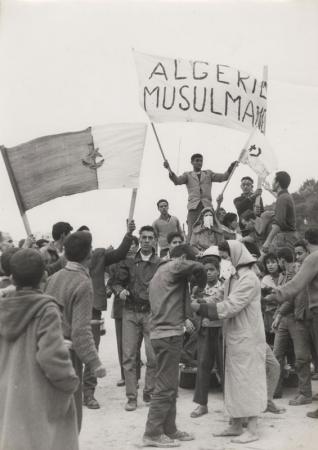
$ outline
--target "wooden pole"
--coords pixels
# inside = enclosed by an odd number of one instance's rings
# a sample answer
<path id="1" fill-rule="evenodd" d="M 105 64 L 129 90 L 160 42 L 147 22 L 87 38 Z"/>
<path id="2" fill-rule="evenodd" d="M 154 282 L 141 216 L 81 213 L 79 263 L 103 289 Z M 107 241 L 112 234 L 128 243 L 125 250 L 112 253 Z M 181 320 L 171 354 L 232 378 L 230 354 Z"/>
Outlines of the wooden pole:
<path id="1" fill-rule="evenodd" d="M 3 159 L 8 173 L 11 184 L 13 190 L 23 223 L 26 231 L 27 236 L 31 235 L 32 234 L 31 229 L 26 213 L 22 198 L 12 170 L 10 162 L 7 153 L 7 149 L 3 146 L 0 147 Z"/>
<path id="2" fill-rule="evenodd" d="M 266 86 L 268 82 L 268 67 L 266 64 L 263 68 L 263 82 L 266 82 Z M 262 177 L 258 177 L 257 184 L 257 189 L 261 189 L 262 187 L 263 181 L 264 181 Z M 260 195 L 256 197 L 255 202 L 255 206 L 259 208 L 260 206 L 261 201 L 261 197 Z M 265 133 L 265 123 L 264 125 L 264 135 Z"/>
<path id="3" fill-rule="evenodd" d="M 137 194 L 138 189 L 137 188 L 133 188 L 132 190 L 130 206 L 128 220 L 131 221 L 133 219 L 135 207 Z"/>
<path id="4" fill-rule="evenodd" d="M 159 148 L 160 151 L 165 162 L 166 160 L 167 162 L 167 160 L 163 151 L 158 135 L 155 127 L 152 121 L 151 124 L 151 125 L 155 135 Z"/>

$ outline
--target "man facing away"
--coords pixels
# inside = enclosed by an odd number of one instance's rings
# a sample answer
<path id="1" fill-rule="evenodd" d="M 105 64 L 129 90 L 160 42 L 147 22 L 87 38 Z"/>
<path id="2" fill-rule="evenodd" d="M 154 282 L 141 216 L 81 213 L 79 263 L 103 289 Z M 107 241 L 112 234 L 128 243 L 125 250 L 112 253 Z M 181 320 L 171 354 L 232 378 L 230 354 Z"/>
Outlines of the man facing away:
<path id="1" fill-rule="evenodd" d="M 194 222 L 196 221 L 200 213 L 204 207 L 212 207 L 212 198 L 211 196 L 212 182 L 224 182 L 228 179 L 236 163 L 237 162 L 232 162 L 226 172 L 222 174 L 214 172 L 210 170 L 202 170 L 203 162 L 203 156 L 199 153 L 191 155 L 191 163 L 194 170 L 186 172 L 179 176 L 177 176 L 171 169 L 168 161 L 164 161 L 164 167 L 169 170 L 169 177 L 175 185 L 180 185 L 185 184 L 188 191 L 188 204 L 187 206 L 188 210 L 187 221 L 188 229 L 187 242 L 190 242 Z"/>
<path id="2" fill-rule="evenodd" d="M 152 225 L 155 231 L 156 238 L 158 242 L 160 249 L 160 257 L 164 257 L 168 254 L 169 250 L 169 245 L 167 241 L 167 237 L 169 233 L 176 232 L 182 233 L 181 225 L 178 218 L 169 214 L 169 205 L 168 201 L 164 199 L 160 199 L 157 203 L 158 211 L 159 209 L 160 214 L 159 218 L 154 221 Z"/>
<path id="3" fill-rule="evenodd" d="M 105 377 L 106 371 L 100 360 L 96 349 L 91 327 L 91 322 L 93 302 L 93 291 L 92 284 L 89 273 L 89 267 L 91 259 L 92 243 L 92 237 L 90 233 L 83 231 L 72 233 L 64 242 L 65 254 L 68 262 L 65 267 L 57 272 L 50 278 L 46 289 L 46 293 L 56 298 L 58 302 L 63 308 L 63 331 L 65 339 L 72 341 L 71 357 L 75 371 L 80 380 L 79 386 L 74 395 L 76 405 L 79 431 L 81 427 L 82 413 L 82 379 L 83 363 L 88 364 L 96 377 Z"/>
<path id="4" fill-rule="evenodd" d="M 151 343 L 157 358 L 157 365 L 154 391 L 152 395 L 143 442 L 146 446 L 165 447 L 176 447 L 180 445 L 178 441 L 188 441 L 194 438 L 189 433 L 178 430 L 176 426 L 176 402 L 178 386 L 179 364 L 183 341 L 184 329 L 187 311 L 190 311 L 188 280 L 192 274 L 200 290 L 205 287 L 207 279 L 206 273 L 202 264 L 195 261 L 195 254 L 189 245 L 183 243 L 171 250 L 171 260 L 162 261 L 149 285 L 149 298 L 151 307 L 150 330 Z"/>

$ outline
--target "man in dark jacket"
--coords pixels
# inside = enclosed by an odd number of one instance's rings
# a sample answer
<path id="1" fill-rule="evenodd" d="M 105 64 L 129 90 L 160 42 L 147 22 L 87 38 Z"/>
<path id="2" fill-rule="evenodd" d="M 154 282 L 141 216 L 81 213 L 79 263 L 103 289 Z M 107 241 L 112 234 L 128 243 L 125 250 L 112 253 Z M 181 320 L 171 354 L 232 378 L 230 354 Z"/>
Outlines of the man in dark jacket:
<path id="1" fill-rule="evenodd" d="M 130 259 L 126 259 L 125 263 L 121 264 L 116 284 L 113 289 L 119 297 L 124 302 L 123 315 L 123 364 L 126 387 L 126 395 L 128 400 L 125 406 L 126 411 L 134 411 L 137 407 L 137 389 L 136 358 L 141 334 L 143 335 L 147 360 L 143 398 L 144 402 L 149 403 L 154 385 L 155 365 L 156 367 L 155 356 L 150 342 L 149 333 L 149 317 L 150 313 L 149 294 L 149 284 L 157 269 L 160 259 L 156 256 L 154 251 L 155 239 L 155 234 L 152 226 L 143 226 L 140 230 L 140 249 L 134 258 Z"/>

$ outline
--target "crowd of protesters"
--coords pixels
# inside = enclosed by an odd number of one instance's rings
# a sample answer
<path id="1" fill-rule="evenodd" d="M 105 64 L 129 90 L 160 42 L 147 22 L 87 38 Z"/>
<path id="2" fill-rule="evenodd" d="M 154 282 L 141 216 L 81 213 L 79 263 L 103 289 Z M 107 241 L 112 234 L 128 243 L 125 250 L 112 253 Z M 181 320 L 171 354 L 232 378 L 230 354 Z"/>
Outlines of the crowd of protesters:
<path id="1" fill-rule="evenodd" d="M 102 312 L 107 309 L 107 299 L 112 298 L 112 316 L 115 322 L 120 378 L 117 385 L 124 386 L 126 397 L 125 410 L 130 413 L 137 409 L 141 365 L 146 365 L 142 401 L 150 407 L 142 441 L 145 446 L 174 447 L 195 438 L 191 433 L 176 427 L 176 411 L 180 368 L 188 345 L 191 356 L 184 364 L 195 367 L 194 408 L 190 416 L 196 420 L 208 412 L 208 395 L 212 370 L 217 372 L 230 425 L 217 436 L 232 436 L 233 442 L 245 444 L 259 439 L 256 419 L 264 411 L 277 414 L 285 412 L 273 399 L 282 397 L 285 377 L 297 376 L 296 396 L 289 403 L 290 407 L 309 404 L 318 398 L 312 391 L 312 379 L 318 376 L 318 228 L 308 228 L 302 238 L 296 230 L 295 205 L 288 191 L 290 176 L 285 172 L 276 172 L 272 188 L 277 197 L 275 211 L 264 210 L 261 188 L 254 191 L 254 180 L 247 175 L 241 179 L 241 195 L 233 200 L 233 211 L 226 212 L 221 206 L 223 198 L 219 195 L 214 209 L 211 195 L 212 183 L 228 181 L 236 161 L 222 174 L 202 169 L 203 156 L 195 153 L 191 159 L 193 170 L 176 177 L 166 160 L 164 164 L 174 185 L 185 184 L 189 194 L 186 236 L 177 217 L 170 214 L 168 200 L 160 199 L 157 203 L 160 216 L 150 225 L 141 225 L 138 237 L 133 234 L 136 228 L 133 220 L 127 222 L 127 232 L 118 248 L 92 248 L 92 235 L 86 225 L 75 231 L 68 222 L 59 222 L 53 225 L 51 242 L 29 236 L 15 247 L 9 233 L 0 232 L 1 268 L 0 291 L 0 449 L 25 450 L 77 449 L 82 420 L 82 405 L 92 409 L 101 407 L 95 396 L 97 379 L 107 374 L 98 353 L 103 327 Z M 141 361 L 140 351 L 144 344 L 146 362 Z M 317 409 L 306 415 L 318 419 Z"/>

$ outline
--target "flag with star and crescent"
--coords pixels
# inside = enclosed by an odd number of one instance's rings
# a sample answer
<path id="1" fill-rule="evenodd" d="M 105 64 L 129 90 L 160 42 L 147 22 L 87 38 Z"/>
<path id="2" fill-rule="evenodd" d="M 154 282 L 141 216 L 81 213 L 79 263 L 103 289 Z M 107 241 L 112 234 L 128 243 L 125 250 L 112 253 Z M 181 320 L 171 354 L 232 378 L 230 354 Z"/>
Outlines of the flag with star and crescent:
<path id="1" fill-rule="evenodd" d="M 271 146 L 263 133 L 262 133 L 256 128 L 251 134 L 239 158 L 239 162 L 248 165 L 260 178 L 264 179 L 273 172 L 277 170 L 278 166 L 277 159 L 275 154 Z"/>
<path id="2" fill-rule="evenodd" d="M 41 137 L 25 143 L 9 148 L 2 147 L 1 151 L 4 157 L 9 175 L 22 210 L 26 211 L 55 198 L 98 189 L 133 188 L 138 187 L 140 170 L 144 148 L 147 126 L 143 123 L 114 123 L 100 126 L 90 127 L 82 131 L 65 133 Z"/>

